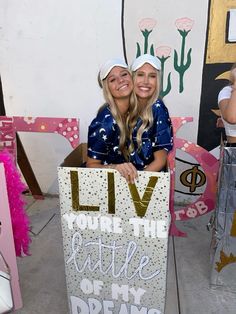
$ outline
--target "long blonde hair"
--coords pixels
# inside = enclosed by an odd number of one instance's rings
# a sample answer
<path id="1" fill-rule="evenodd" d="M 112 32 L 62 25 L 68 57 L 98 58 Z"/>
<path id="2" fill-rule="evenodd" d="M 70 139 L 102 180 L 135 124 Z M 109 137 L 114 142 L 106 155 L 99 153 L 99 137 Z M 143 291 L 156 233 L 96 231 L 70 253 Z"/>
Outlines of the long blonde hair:
<path id="1" fill-rule="evenodd" d="M 147 130 L 152 127 L 153 123 L 153 119 L 152 106 L 154 102 L 158 99 L 160 91 L 161 86 L 160 85 L 160 71 L 155 70 L 157 71 L 157 85 L 155 90 L 151 98 L 150 98 L 145 106 L 141 106 L 138 102 L 136 94 L 135 96 L 137 104 L 137 110 L 132 113 L 131 114 L 128 122 L 130 131 L 129 134 L 129 138 L 131 143 L 129 149 L 131 153 L 134 149 L 134 147 L 132 139 L 132 133 L 133 129 L 136 124 L 139 117 L 142 119 L 142 123 L 138 130 L 137 134 L 137 138 L 138 150 L 140 150 L 142 145 L 142 135 L 145 130 Z M 138 71 L 133 72 L 133 80 L 135 84 L 136 73 Z"/>
<path id="2" fill-rule="evenodd" d="M 126 117 L 122 117 L 122 116 L 116 103 L 110 91 L 108 85 L 108 81 L 106 77 L 103 81 L 99 80 L 100 86 L 102 86 L 104 98 L 106 102 L 106 103 L 99 108 L 99 112 L 100 111 L 108 104 L 113 117 L 115 120 L 118 126 L 120 131 L 119 144 L 119 148 L 122 153 L 127 161 L 129 160 L 129 154 L 127 146 L 127 140 L 129 137 L 128 122 L 127 122 L 129 119 L 130 113 L 138 111 L 137 110 L 137 101 L 136 99 L 133 90 L 130 96 L 129 103 L 129 109 Z M 127 69 L 127 70 L 131 76 L 131 72 Z"/>

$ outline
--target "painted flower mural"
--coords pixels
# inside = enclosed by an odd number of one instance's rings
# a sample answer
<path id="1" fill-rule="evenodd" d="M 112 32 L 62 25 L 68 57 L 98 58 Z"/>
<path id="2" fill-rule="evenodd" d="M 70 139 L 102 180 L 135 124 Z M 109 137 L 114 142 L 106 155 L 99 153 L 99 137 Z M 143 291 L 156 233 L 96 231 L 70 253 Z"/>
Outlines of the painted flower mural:
<path id="1" fill-rule="evenodd" d="M 162 72 L 161 77 L 161 83 L 162 89 L 160 92 L 160 96 L 163 97 L 169 93 L 171 89 L 171 73 L 168 74 L 167 82 L 167 86 L 164 91 L 163 89 L 164 69 L 164 65 L 166 61 L 170 56 L 171 50 L 171 48 L 167 46 L 161 46 L 155 49 L 154 51 L 154 46 L 155 45 L 151 44 L 149 49 L 149 36 L 155 27 L 157 23 L 158 22 L 154 19 L 150 18 L 145 18 L 141 20 L 140 19 L 139 25 L 138 23 L 141 32 L 142 32 L 144 38 L 143 51 L 142 53 L 141 45 L 137 42 L 137 46 L 136 57 L 140 56 L 142 54 L 148 53 L 154 56 L 156 55 L 159 59 L 161 62 L 161 67 Z"/>
<path id="2" fill-rule="evenodd" d="M 186 63 L 184 60 L 185 60 L 185 52 L 186 38 L 188 34 L 191 30 L 193 26 L 194 22 L 193 20 L 186 17 L 182 18 L 180 18 L 175 21 L 175 24 L 179 33 L 181 36 L 181 48 L 179 56 L 176 50 L 174 50 L 174 66 L 175 70 L 179 73 L 179 92 L 182 93 L 184 89 L 184 84 L 183 82 L 184 74 L 191 64 L 191 53 L 192 49 L 190 48 L 187 53 L 186 59 Z"/>
<path id="3" fill-rule="evenodd" d="M 157 47 L 156 50 L 156 56 L 159 58 L 165 58 L 165 59 L 169 58 L 169 57 L 171 53 L 171 47 L 167 46 L 159 46 L 161 47 Z"/>
<path id="4" fill-rule="evenodd" d="M 141 31 L 151 31 L 153 30 L 157 23 L 158 22 L 154 19 L 150 18 L 146 18 L 142 19 L 139 23 L 139 27 Z"/>
<path id="5" fill-rule="evenodd" d="M 171 47 L 167 46 L 160 46 L 155 49 L 153 44 L 149 45 L 149 37 L 152 32 L 157 25 L 157 21 L 152 18 L 143 18 L 138 24 L 140 30 L 144 38 L 143 49 L 141 44 L 137 42 L 136 58 L 142 54 L 148 53 L 156 57 L 160 60 L 161 64 L 161 83 L 162 89 L 159 95 L 163 98 L 170 92 L 172 87 L 171 80 L 171 72 L 168 73 L 167 78 L 167 82 L 164 87 L 165 64 L 167 60 L 171 57 Z M 181 37 L 181 47 L 179 55 L 176 49 L 174 49 L 174 58 L 173 63 L 175 71 L 179 73 L 179 93 L 182 93 L 184 89 L 184 75 L 187 70 L 191 64 L 191 56 L 192 48 L 189 49 L 186 56 L 185 55 L 186 38 L 189 33 L 192 29 L 194 24 L 193 20 L 187 17 L 176 19 L 175 25 Z"/>
<path id="6" fill-rule="evenodd" d="M 180 30 L 184 32 L 185 30 L 185 32 L 189 32 L 192 28 L 194 24 L 194 21 L 186 17 L 178 19 L 175 22 L 175 24 L 178 30 Z"/>
<path id="7" fill-rule="evenodd" d="M 156 53 L 157 58 L 160 60 L 161 64 L 161 85 L 162 89 L 160 93 L 160 95 L 162 98 L 168 94 L 170 92 L 171 88 L 171 72 L 169 72 L 167 79 L 167 85 L 165 89 L 164 88 L 164 75 L 165 71 L 164 66 L 165 68 L 165 63 L 170 56 L 171 52 L 171 47 L 167 46 L 159 46 L 161 47 L 157 47 L 155 51 Z"/>
<path id="8" fill-rule="evenodd" d="M 153 30 L 157 23 L 158 22 L 154 19 L 150 18 L 143 18 L 139 23 L 139 27 L 144 37 L 144 54 L 149 53 L 154 55 L 154 49 L 153 44 L 151 45 L 150 50 L 148 53 L 148 39 L 150 34 Z M 140 56 L 142 54 L 141 51 L 141 47 L 139 43 L 137 41 L 137 50 L 136 57 Z"/>

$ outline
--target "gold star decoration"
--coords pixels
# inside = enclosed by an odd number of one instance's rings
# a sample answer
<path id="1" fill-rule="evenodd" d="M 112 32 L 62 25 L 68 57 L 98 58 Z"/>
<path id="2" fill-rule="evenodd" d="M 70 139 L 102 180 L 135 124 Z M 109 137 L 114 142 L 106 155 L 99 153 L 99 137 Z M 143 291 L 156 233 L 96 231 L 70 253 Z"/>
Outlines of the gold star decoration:
<path id="1" fill-rule="evenodd" d="M 215 268 L 217 272 L 219 272 L 226 266 L 232 263 L 236 263 L 236 256 L 234 256 L 231 252 L 229 256 L 224 253 L 223 250 L 221 250 L 220 255 L 220 262 L 216 262 L 216 266 Z"/>

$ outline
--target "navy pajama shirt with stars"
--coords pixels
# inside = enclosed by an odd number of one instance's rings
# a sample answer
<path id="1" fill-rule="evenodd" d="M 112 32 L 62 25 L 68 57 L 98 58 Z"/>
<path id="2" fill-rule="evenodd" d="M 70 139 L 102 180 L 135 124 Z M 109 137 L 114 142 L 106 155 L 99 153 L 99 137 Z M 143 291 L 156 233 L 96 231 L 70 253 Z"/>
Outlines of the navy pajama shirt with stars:
<path id="1" fill-rule="evenodd" d="M 112 115 L 108 105 L 106 105 L 103 109 L 99 111 L 95 119 L 91 123 L 89 127 L 88 136 L 88 157 L 95 159 L 100 160 L 103 165 L 114 164 L 118 164 L 126 162 L 126 161 L 119 148 L 119 143 L 120 131 L 118 126 L 115 120 Z"/>
<path id="2" fill-rule="evenodd" d="M 151 128 L 143 132 L 142 137 L 142 145 L 139 151 L 136 138 L 138 130 L 142 123 L 141 118 L 138 118 L 137 124 L 134 128 L 132 135 L 134 146 L 134 150 L 130 156 L 130 160 L 136 168 L 138 170 L 144 170 L 147 165 L 151 163 L 154 159 L 153 152 L 164 149 L 168 152 L 173 148 L 173 133 L 171 121 L 169 115 L 168 110 L 161 100 L 157 100 L 152 106 L 153 118 L 153 124 Z M 90 123 L 88 134 L 88 157 L 95 159 L 100 160 L 103 165 L 112 164 L 118 164 L 126 162 L 126 161 L 119 148 L 119 142 L 120 130 L 115 120 L 112 115 L 108 105 L 106 105 L 103 109 L 99 111 L 96 118 Z"/>
<path id="3" fill-rule="evenodd" d="M 138 118 L 136 125 L 133 130 L 132 135 L 134 146 L 134 151 L 131 153 L 130 160 L 136 168 L 138 170 L 144 170 L 146 166 L 150 164 L 154 159 L 153 152 L 164 149 L 168 152 L 172 149 L 173 145 L 173 131 L 170 117 L 169 116 L 168 110 L 162 101 L 163 100 L 158 99 L 152 106 L 153 118 L 153 123 L 152 127 L 144 131 L 142 135 L 142 145 L 140 150 L 138 150 L 137 138 L 137 134 L 138 130 L 142 123 L 141 118 Z"/>

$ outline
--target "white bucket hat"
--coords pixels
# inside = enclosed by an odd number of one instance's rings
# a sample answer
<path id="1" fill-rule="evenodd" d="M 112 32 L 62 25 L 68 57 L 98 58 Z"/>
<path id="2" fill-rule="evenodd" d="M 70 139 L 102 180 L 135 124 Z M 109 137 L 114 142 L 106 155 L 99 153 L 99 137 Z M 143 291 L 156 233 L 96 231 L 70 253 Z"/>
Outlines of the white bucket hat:
<path id="1" fill-rule="evenodd" d="M 104 63 L 101 67 L 99 73 L 99 77 L 101 81 L 105 79 L 111 70 L 116 66 L 122 67 L 124 68 L 128 68 L 128 66 L 124 60 L 119 58 L 113 58 Z"/>
<path id="2" fill-rule="evenodd" d="M 135 71 L 139 69 L 141 67 L 146 63 L 147 63 L 153 66 L 156 70 L 160 71 L 161 69 L 161 63 L 157 57 L 148 54 L 144 54 L 135 59 L 131 66 L 131 71 Z"/>

